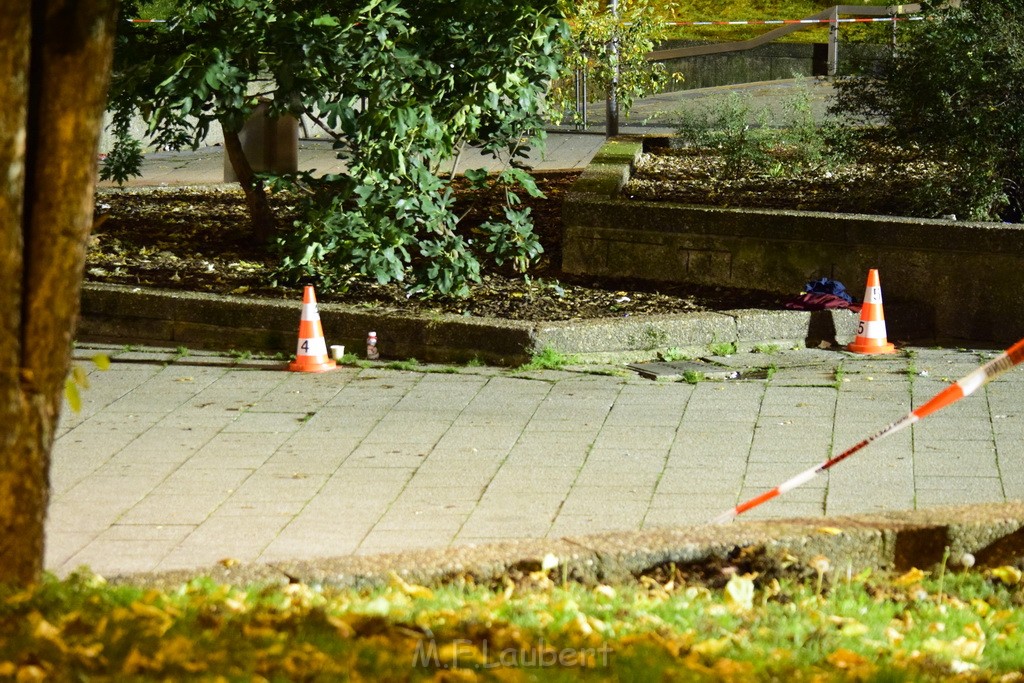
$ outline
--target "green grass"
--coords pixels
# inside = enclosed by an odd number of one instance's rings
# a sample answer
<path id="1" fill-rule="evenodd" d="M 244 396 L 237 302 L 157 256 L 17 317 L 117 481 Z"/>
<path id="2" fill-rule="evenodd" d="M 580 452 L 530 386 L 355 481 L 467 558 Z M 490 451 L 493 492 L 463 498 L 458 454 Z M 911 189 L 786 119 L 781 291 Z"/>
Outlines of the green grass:
<path id="1" fill-rule="evenodd" d="M 410 359 L 392 361 L 385 363 L 384 367 L 390 369 L 405 371 L 415 371 L 420 369 L 418 361 L 414 358 L 408 358 Z"/>
<path id="2" fill-rule="evenodd" d="M 1024 669 L 1024 615 L 1019 571 L 1009 567 L 980 571 L 948 571 L 945 564 L 931 575 L 915 570 L 899 576 L 848 573 L 819 557 L 818 571 L 798 566 L 755 576 L 739 571 L 712 589 L 669 567 L 633 582 L 613 585 L 584 585 L 566 581 L 567 567 L 559 566 L 482 586 L 465 577 L 439 587 L 413 585 L 393 575 L 389 586 L 368 590 L 342 590 L 296 583 L 284 586 L 229 586 L 202 579 L 166 589 L 110 585 L 84 572 L 59 582 L 51 577 L 29 589 L 0 589 L 0 678 L 14 680 L 254 680 L 347 680 L 349 676 L 374 680 L 433 680 L 442 673 L 457 681 L 476 674 L 487 680 L 624 680 L 787 680 L 942 681 L 968 670 L 968 680 L 994 680 Z"/>
<path id="3" fill-rule="evenodd" d="M 766 355 L 773 355 L 779 353 L 781 349 L 779 345 L 766 343 L 759 343 L 754 346 L 753 352 Z"/>
<path id="4" fill-rule="evenodd" d="M 713 355 L 720 356 L 727 356 L 735 354 L 737 351 L 737 346 L 735 342 L 717 342 L 709 345 L 709 349 Z"/>
<path id="5" fill-rule="evenodd" d="M 911 381 L 915 380 L 919 373 L 918 368 L 913 360 L 910 360 L 905 368 L 905 372 L 907 376 Z"/>
<path id="6" fill-rule="evenodd" d="M 666 362 L 671 362 L 683 360 L 690 360 L 694 357 L 692 355 L 677 347 L 671 347 L 658 354 L 659 359 Z"/>
<path id="7" fill-rule="evenodd" d="M 703 372 L 695 370 L 686 370 L 683 374 L 683 381 L 689 384 L 694 385 L 703 381 L 707 378 Z"/>
<path id="8" fill-rule="evenodd" d="M 557 370 L 579 362 L 578 356 L 563 354 L 549 347 L 546 347 L 538 353 L 533 356 L 530 361 L 518 367 L 517 371 L 550 370 Z"/>

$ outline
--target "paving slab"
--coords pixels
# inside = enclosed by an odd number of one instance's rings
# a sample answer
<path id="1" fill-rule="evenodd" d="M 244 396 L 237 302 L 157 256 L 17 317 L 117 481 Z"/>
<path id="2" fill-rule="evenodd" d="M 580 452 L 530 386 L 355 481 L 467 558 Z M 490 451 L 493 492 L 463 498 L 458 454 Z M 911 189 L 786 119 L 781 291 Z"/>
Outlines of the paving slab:
<path id="1" fill-rule="evenodd" d="M 992 356 L 992 349 L 908 348 L 894 357 L 872 358 L 832 348 L 792 350 L 771 341 L 803 337 L 801 316 L 748 311 L 657 321 L 675 346 L 708 349 L 709 340 L 735 338 L 741 353 L 701 358 L 705 382 L 685 384 L 685 371 L 640 350 L 629 359 L 554 371 L 516 373 L 494 367 L 422 367 L 410 373 L 374 365 L 315 375 L 282 372 L 280 360 L 241 359 L 173 348 L 82 346 L 74 353 L 91 375 L 80 414 L 64 409 L 54 450 L 46 568 L 63 576 L 84 563 L 107 576 L 164 576 L 173 581 L 201 571 L 227 581 L 304 579 L 355 585 L 393 569 L 424 580 L 472 566 L 483 575 L 552 552 L 582 576 L 624 577 L 653 564 L 727 555 L 737 544 L 760 543 L 796 554 L 822 552 L 897 568 L 909 565 L 900 530 L 940 539 L 910 559 L 939 562 L 945 545 L 994 563 L 1006 560 L 1010 539 L 1024 526 L 1024 476 L 1015 465 L 1024 441 L 1024 373 L 1009 373 L 973 396 L 878 444 L 728 527 L 704 526 L 714 515 L 876 432 Z M 597 342 L 630 349 L 651 332 L 651 321 L 598 321 L 585 325 L 505 326 L 499 335 L 585 352 Z M 137 185 L 218 184 L 224 176 L 221 148 L 146 155 Z M 698 108 L 731 88 L 663 95 L 639 104 L 624 130 L 650 133 L 670 130 L 674 109 Z M 583 168 L 604 141 L 603 136 L 553 129 L 545 153 L 532 159 L 539 170 Z M 300 167 L 336 172 L 343 169 L 326 142 L 308 139 L 300 147 Z M 781 103 L 794 82 L 747 87 L 758 103 Z M 96 352 L 111 355 L 114 366 L 102 373 L 87 362 Z M 146 310 L 179 309 L 183 304 L 149 296 Z M 490 160 L 465 153 L 461 168 L 490 167 Z M 816 87 L 815 102 L 824 101 L 828 89 Z M 816 532 L 825 522 L 839 534 Z M 600 125 L 603 106 L 590 119 Z"/>
<path id="2" fill-rule="evenodd" d="M 876 432 L 946 385 L 909 370 L 924 367 L 971 369 L 981 361 L 977 350 L 915 348 L 885 361 L 814 348 L 777 354 L 738 353 L 725 360 L 741 374 L 774 358 L 774 373 L 753 379 L 658 382 L 610 364 L 522 376 L 489 368 L 447 368 L 442 374 L 428 364 L 413 372 L 388 369 L 378 364 L 310 376 L 264 367 L 240 367 L 229 356 L 208 355 L 200 368 L 165 351 L 82 345 L 74 353 L 82 362 L 99 352 L 112 356 L 112 368 L 104 372 L 87 365 L 91 384 L 78 415 L 66 409 L 54 450 L 46 568 L 63 576 L 84 563 L 106 576 L 176 570 L 207 572 L 226 559 L 257 566 L 428 549 L 452 549 L 517 539 L 555 542 L 565 536 L 680 528 L 701 523 Z M 1010 372 L 954 406 L 870 448 L 786 495 L 747 514 L 760 519 L 906 513 L 957 504 L 1009 504 L 1024 493 L 1024 478 L 1013 464 L 1024 443 L 1024 373 Z M 813 366 L 849 368 L 848 382 L 804 385 L 790 381 Z"/>

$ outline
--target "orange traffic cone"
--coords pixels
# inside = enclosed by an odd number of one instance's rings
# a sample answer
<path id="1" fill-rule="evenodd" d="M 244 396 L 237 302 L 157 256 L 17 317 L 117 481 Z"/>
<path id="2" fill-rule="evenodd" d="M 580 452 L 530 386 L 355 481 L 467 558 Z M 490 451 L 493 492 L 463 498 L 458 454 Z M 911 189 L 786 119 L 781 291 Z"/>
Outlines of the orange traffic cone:
<path id="1" fill-rule="evenodd" d="M 877 269 L 869 269 L 863 304 L 856 338 L 846 349 L 852 352 L 862 354 L 891 354 L 896 352 L 893 344 L 887 342 L 887 338 L 882 301 L 882 297 L 879 278 Z"/>
<path id="2" fill-rule="evenodd" d="M 302 309 L 299 329 L 296 359 L 289 364 L 289 370 L 303 372 L 323 372 L 332 370 L 336 368 L 336 362 L 328 357 L 326 344 L 319 315 L 313 286 L 307 285 L 304 289 Z"/>

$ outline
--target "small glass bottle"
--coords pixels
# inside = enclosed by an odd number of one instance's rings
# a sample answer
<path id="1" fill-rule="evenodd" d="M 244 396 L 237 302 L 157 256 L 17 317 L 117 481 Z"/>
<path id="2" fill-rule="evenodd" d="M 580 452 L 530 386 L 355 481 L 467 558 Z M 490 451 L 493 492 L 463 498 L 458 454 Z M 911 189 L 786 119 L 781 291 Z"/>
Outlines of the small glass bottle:
<path id="1" fill-rule="evenodd" d="M 377 335 L 375 331 L 369 331 L 367 339 L 366 358 L 369 360 L 375 360 L 379 359 L 379 352 L 377 346 Z"/>

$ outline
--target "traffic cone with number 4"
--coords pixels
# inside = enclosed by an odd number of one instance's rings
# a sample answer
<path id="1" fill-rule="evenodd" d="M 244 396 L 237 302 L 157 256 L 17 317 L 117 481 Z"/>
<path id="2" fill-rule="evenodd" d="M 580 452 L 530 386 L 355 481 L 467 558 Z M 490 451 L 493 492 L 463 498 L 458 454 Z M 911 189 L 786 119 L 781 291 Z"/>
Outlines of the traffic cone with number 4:
<path id="1" fill-rule="evenodd" d="M 893 343 L 888 343 L 887 338 L 879 277 L 877 269 L 869 269 L 866 288 L 856 338 L 846 349 L 852 352 L 862 354 L 891 354 L 896 352 Z"/>
<path id="2" fill-rule="evenodd" d="M 307 285 L 304 289 L 303 301 L 300 322 L 296 355 L 296 359 L 289 364 L 289 370 L 301 372 L 324 372 L 336 369 L 336 362 L 329 358 L 326 344 L 319 315 L 313 286 Z"/>

